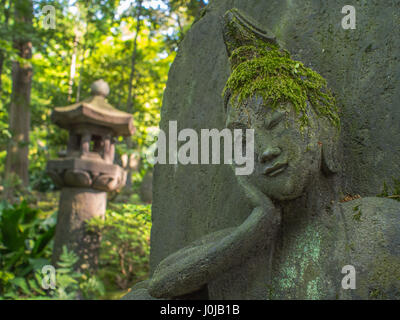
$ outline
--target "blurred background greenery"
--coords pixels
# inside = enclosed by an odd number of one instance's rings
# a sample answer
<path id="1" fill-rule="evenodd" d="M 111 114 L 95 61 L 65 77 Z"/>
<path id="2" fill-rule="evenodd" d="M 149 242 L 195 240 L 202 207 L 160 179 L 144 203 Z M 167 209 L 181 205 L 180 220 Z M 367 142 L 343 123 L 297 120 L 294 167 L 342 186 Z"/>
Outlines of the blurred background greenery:
<path id="1" fill-rule="evenodd" d="M 0 197 L 0 299 L 117 299 L 127 292 L 132 285 L 147 277 L 151 220 L 151 167 L 145 155 L 153 141 L 159 123 L 162 98 L 170 67 L 180 43 L 191 25 L 203 15 L 208 0 L 155 0 L 151 1 L 101 0 L 74 1 L 70 0 L 47 1 L 37 0 L 0 0 Z M 131 138 L 118 140 L 116 160 L 118 164 L 127 163 L 129 170 L 127 185 L 120 193 L 110 194 L 105 221 L 93 220 L 88 227 L 102 231 L 102 238 L 99 270 L 76 273 L 72 267 L 77 258 L 73 252 L 64 251 L 57 272 L 57 287 L 53 290 L 44 290 L 41 285 L 42 275 L 40 271 L 43 265 L 50 264 L 59 193 L 45 171 L 47 161 L 58 157 L 59 153 L 66 149 L 68 133 L 51 123 L 50 118 L 53 107 L 68 105 L 88 97 L 91 83 L 101 78 L 110 84 L 109 103 L 119 109 L 133 114 L 136 132 Z M 42 10 L 47 4 L 55 8 L 55 28 L 45 28 L 44 23 L 50 12 Z"/>

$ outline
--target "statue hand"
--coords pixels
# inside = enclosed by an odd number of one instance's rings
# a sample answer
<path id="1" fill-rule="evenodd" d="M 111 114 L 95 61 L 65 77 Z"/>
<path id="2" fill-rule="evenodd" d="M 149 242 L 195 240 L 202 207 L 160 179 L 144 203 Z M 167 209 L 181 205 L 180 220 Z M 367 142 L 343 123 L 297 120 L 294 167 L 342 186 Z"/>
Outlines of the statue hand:
<path id="1" fill-rule="evenodd" d="M 236 179 L 243 191 L 254 207 L 261 207 L 265 209 L 263 210 L 271 210 L 275 208 L 275 207 L 271 200 L 263 193 L 253 184 L 251 183 L 249 177 L 247 176 L 236 176 Z"/>

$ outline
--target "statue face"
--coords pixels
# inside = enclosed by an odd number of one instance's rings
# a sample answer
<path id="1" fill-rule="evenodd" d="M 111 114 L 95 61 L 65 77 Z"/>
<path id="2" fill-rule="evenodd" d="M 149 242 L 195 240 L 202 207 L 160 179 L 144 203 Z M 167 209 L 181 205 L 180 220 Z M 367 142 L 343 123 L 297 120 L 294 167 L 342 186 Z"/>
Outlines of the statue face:
<path id="1" fill-rule="evenodd" d="M 273 111 L 261 98 L 254 98 L 242 103 L 239 107 L 233 107 L 229 103 L 227 113 L 226 126 L 230 129 L 255 129 L 254 135 L 255 169 L 250 179 L 260 190 L 272 199 L 281 200 L 291 200 L 301 196 L 305 188 L 320 171 L 321 167 L 321 146 L 318 125 L 314 111 L 310 107 L 308 116 L 310 120 L 310 126 L 301 134 L 298 116 L 290 104 L 280 106 Z"/>

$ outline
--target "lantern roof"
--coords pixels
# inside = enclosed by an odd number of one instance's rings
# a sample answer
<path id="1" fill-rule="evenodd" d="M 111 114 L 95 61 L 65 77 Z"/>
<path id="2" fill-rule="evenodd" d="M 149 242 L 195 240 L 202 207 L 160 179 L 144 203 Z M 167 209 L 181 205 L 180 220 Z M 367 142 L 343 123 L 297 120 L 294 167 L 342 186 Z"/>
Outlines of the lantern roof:
<path id="1" fill-rule="evenodd" d="M 90 124 L 108 128 L 114 131 L 116 136 L 129 136 L 133 134 L 135 129 L 133 123 L 133 119 L 131 114 L 119 110 L 110 105 L 107 101 L 106 98 L 109 92 L 109 87 L 107 83 L 101 79 L 92 84 L 92 96 L 80 102 L 67 106 L 54 108 L 51 117 L 52 122 L 60 127 L 68 130 L 78 125 Z"/>

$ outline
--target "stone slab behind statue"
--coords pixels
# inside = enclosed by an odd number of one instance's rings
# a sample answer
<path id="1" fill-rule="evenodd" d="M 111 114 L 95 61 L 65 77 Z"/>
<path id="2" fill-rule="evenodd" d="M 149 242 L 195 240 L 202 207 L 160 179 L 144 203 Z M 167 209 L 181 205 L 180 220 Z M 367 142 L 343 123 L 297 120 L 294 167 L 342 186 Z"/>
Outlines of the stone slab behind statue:
<path id="1" fill-rule="evenodd" d="M 212 1 L 203 17 L 193 25 L 181 45 L 176 59 L 170 71 L 162 109 L 161 129 L 168 133 L 168 121 L 178 120 L 178 129 L 191 128 L 198 130 L 205 128 L 224 129 L 222 91 L 230 72 L 229 64 L 222 36 L 220 18 L 227 10 L 236 7 L 255 19 L 264 27 L 270 29 L 295 59 L 303 62 L 327 78 L 329 87 L 335 92 L 338 104 L 342 111 L 342 140 L 344 144 L 344 156 L 343 191 L 351 194 L 374 195 L 380 192 L 384 181 L 389 182 L 400 175 L 400 107 L 400 67 L 398 53 L 400 49 L 400 1 L 394 1 L 389 4 L 377 2 L 352 1 L 357 11 L 357 30 L 343 30 L 341 25 L 343 1 L 219 0 Z M 201 166 L 157 165 L 154 172 L 153 221 L 150 262 L 152 271 L 162 259 L 200 237 L 211 232 L 239 225 L 248 215 L 251 207 L 244 199 L 228 166 L 220 165 Z"/>

